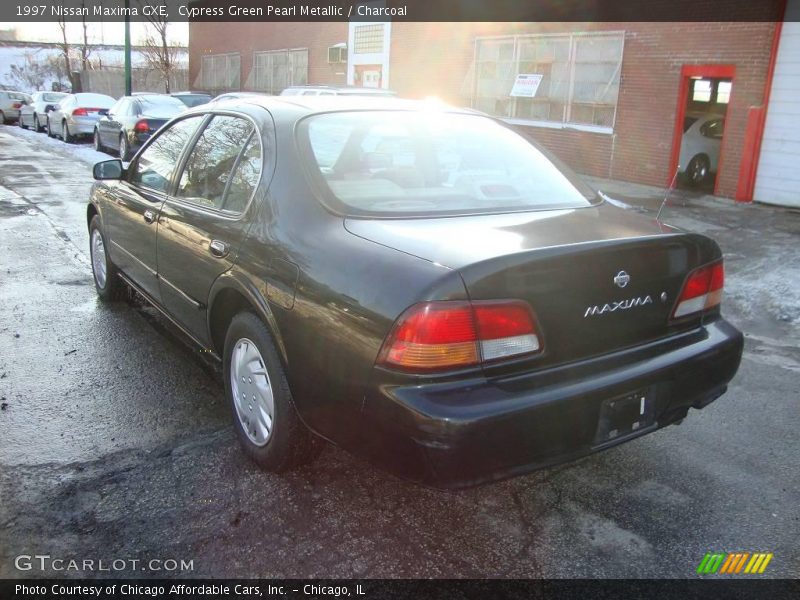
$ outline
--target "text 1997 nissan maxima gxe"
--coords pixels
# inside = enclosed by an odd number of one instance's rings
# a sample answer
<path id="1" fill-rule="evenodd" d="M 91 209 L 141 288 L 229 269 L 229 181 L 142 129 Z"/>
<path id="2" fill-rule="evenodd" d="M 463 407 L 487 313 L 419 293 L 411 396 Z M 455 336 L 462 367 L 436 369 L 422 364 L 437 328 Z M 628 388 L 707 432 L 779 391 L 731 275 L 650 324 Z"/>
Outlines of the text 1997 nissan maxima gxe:
<path id="1" fill-rule="evenodd" d="M 707 237 L 683 232 L 609 204 L 556 160 L 495 119 L 474 112 L 393 99 L 250 97 L 195 109 L 172 120 L 147 142 L 124 170 L 121 161 L 98 162 L 88 212 L 94 280 L 101 298 L 116 299 L 128 284 L 143 295 L 192 338 L 223 361 L 225 388 L 237 434 L 246 453 L 265 470 L 281 471 L 313 458 L 320 437 L 361 453 L 405 478 L 443 487 L 459 487 L 521 473 L 604 449 L 681 420 L 690 408 L 702 408 L 722 394 L 739 366 L 743 336 L 719 315 L 724 270 L 719 246 Z"/>

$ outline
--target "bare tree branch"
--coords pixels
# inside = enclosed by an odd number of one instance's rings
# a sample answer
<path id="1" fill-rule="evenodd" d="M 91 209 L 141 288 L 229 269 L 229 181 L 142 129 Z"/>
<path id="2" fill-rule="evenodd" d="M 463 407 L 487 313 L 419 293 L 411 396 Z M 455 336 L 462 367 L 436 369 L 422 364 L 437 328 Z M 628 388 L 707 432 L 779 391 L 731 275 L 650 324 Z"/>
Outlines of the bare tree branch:
<path id="1" fill-rule="evenodd" d="M 147 18 L 150 29 L 147 34 L 141 52 L 148 68 L 159 73 L 163 80 L 166 93 L 170 93 L 171 78 L 176 67 L 178 48 L 168 45 L 168 29 L 169 23 L 166 17 L 159 16 L 159 11 L 149 11 Z M 148 4 L 152 6 L 166 6 L 166 0 L 138 0 L 140 5 Z"/>

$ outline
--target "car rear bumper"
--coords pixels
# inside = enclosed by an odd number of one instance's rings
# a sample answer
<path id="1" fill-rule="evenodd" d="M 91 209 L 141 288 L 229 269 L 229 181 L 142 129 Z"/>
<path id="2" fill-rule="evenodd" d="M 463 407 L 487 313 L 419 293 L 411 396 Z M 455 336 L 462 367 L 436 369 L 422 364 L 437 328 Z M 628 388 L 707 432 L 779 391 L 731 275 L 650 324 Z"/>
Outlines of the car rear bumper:
<path id="1" fill-rule="evenodd" d="M 93 135 L 95 126 L 100 116 L 89 116 L 85 117 L 77 116 L 70 116 L 68 120 L 69 130 L 70 134 L 74 136 L 83 135 Z"/>
<path id="2" fill-rule="evenodd" d="M 696 330 L 668 339 L 563 366 L 505 378 L 476 378 L 454 382 L 418 385 L 377 384 L 365 398 L 365 443 L 368 456 L 398 475 L 437 487 L 458 488 L 529 472 L 535 469 L 571 460 L 628 441 L 682 419 L 691 407 L 702 408 L 721 395 L 738 369 L 743 348 L 743 335 L 734 327 L 720 318 Z M 609 426 L 609 404 L 621 398 L 628 403 L 631 395 L 647 397 L 640 428 L 615 435 L 615 426 Z"/>
<path id="3" fill-rule="evenodd" d="M 4 115 L 7 120 L 17 120 L 20 115 L 20 109 L 7 108 L 2 110 Z"/>

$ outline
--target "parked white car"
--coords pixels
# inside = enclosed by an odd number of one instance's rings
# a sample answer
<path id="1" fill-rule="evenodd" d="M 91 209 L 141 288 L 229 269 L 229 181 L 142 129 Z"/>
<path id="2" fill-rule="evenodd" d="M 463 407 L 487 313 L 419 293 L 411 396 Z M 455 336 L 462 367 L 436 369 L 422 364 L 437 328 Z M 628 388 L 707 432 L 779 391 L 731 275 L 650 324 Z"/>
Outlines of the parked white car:
<path id="1" fill-rule="evenodd" d="M 58 92 L 52 92 L 40 91 L 32 94 L 30 103 L 25 104 L 20 110 L 20 114 L 18 123 L 20 127 L 27 129 L 29 127 L 38 132 L 45 131 L 47 119 L 47 114 L 53 110 L 58 103 L 69 94 Z"/>
<path id="2" fill-rule="evenodd" d="M 71 144 L 77 136 L 92 136 L 97 122 L 101 116 L 101 111 L 106 111 L 117 102 L 114 98 L 103 94 L 89 93 L 78 93 L 68 95 L 58 103 L 53 111 L 48 114 L 47 123 L 47 132 L 49 137 L 60 137 L 66 142 Z"/>
<path id="3" fill-rule="evenodd" d="M 724 129 L 724 117 L 712 114 L 706 114 L 701 116 L 693 115 L 686 118 L 679 159 L 679 164 L 689 183 L 696 186 L 705 182 L 711 173 L 716 173 L 719 161 L 721 142 Z"/>
<path id="4" fill-rule="evenodd" d="M 31 97 L 25 93 L 14 91 L 0 90 L 0 124 L 18 121 L 20 110 L 26 103 L 30 101 Z"/>

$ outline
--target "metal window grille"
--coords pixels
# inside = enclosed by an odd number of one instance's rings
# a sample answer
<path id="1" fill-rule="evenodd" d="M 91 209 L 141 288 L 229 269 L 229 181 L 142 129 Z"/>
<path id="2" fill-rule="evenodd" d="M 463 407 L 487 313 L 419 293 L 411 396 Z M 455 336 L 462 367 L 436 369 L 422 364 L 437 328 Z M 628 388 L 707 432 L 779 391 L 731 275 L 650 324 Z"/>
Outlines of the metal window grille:
<path id="1" fill-rule="evenodd" d="M 207 89 L 217 92 L 236 90 L 241 89 L 241 56 L 237 53 L 231 53 L 229 54 L 220 54 L 204 56 L 202 63 L 202 86 Z"/>
<path id="2" fill-rule="evenodd" d="M 283 50 L 259 52 L 254 53 L 254 80 L 252 85 L 253 89 L 273 94 L 278 94 L 287 87 L 294 85 L 306 85 L 308 80 L 308 49 L 294 49 L 292 50 Z"/>
<path id="3" fill-rule="evenodd" d="M 354 48 L 353 52 L 356 54 L 379 53 L 383 52 L 384 44 L 384 28 L 383 24 L 373 24 L 369 25 L 360 25 L 355 27 L 353 44 Z"/>
<path id="4" fill-rule="evenodd" d="M 503 117 L 614 127 L 624 44 L 624 31 L 593 34 L 524 35 L 476 40 L 474 66 L 472 74 L 472 106 L 488 113 Z M 518 74 L 539 74 L 543 76 L 534 98 L 511 97 L 511 90 Z"/>

